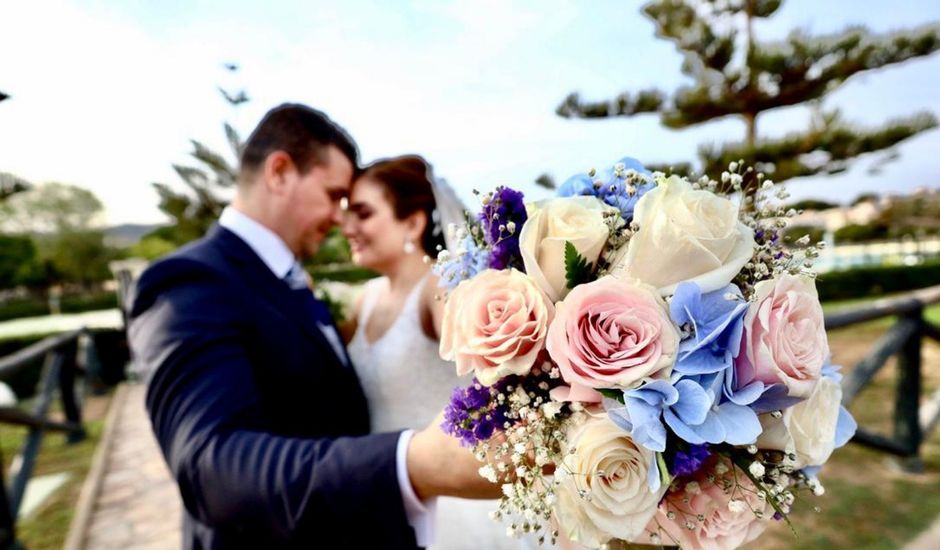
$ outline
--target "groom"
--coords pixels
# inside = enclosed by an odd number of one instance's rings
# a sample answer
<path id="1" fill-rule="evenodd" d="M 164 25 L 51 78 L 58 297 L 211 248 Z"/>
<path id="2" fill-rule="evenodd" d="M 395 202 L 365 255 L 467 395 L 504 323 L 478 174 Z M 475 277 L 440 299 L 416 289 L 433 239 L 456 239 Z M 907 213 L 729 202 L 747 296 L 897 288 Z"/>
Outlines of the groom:
<path id="1" fill-rule="evenodd" d="M 322 113 L 301 105 L 285 104 L 267 113 L 241 152 L 238 195 L 208 234 L 149 267 L 137 284 L 129 318 L 129 338 L 136 358 L 150 375 L 146 404 L 153 428 L 185 504 L 184 547 L 190 549 L 255 548 L 413 548 L 430 543 L 434 498 L 439 495 L 494 498 L 499 490 L 476 474 L 480 464 L 434 423 L 422 431 L 368 435 L 368 410 L 364 395 L 325 305 L 313 298 L 298 260 L 312 255 L 340 215 L 339 202 L 346 195 L 357 166 L 357 150 L 349 136 Z"/>

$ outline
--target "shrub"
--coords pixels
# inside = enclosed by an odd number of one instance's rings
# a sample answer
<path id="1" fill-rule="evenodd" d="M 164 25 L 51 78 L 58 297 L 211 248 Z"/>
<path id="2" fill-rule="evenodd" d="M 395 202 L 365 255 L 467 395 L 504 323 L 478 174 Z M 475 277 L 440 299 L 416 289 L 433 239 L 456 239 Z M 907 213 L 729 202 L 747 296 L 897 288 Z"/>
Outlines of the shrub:
<path id="1" fill-rule="evenodd" d="M 816 283 L 821 301 L 830 301 L 879 296 L 887 293 L 900 292 L 933 286 L 940 283 L 940 262 L 936 260 L 919 265 L 911 266 L 875 266 L 856 268 L 848 270 L 827 272 L 819 275 Z"/>
<path id="2" fill-rule="evenodd" d="M 836 243 L 843 243 L 847 242 L 854 243 L 888 239 L 888 226 L 879 224 L 849 224 L 835 231 L 834 238 Z"/>
<path id="3" fill-rule="evenodd" d="M 368 280 L 377 276 L 375 272 L 353 264 L 328 264 L 324 265 L 309 266 L 308 270 L 315 281 L 360 282 Z"/>
<path id="4" fill-rule="evenodd" d="M 60 300 L 60 308 L 63 313 L 77 313 L 118 307 L 116 293 L 107 291 L 81 295 L 63 296 Z M 47 299 L 31 297 L 29 298 L 13 300 L 0 304 L 0 321 L 26 317 L 43 316 L 50 313 Z"/>

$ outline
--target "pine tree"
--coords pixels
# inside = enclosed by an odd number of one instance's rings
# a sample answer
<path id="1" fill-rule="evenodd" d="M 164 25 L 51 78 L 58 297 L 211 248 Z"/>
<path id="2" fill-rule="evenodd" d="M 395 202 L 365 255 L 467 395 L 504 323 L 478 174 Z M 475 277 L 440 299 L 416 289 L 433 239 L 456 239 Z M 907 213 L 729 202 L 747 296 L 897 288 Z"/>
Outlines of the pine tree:
<path id="1" fill-rule="evenodd" d="M 784 42 L 760 42 L 753 32 L 754 21 L 771 17 L 780 7 L 783 0 L 655 0 L 645 5 L 642 12 L 655 23 L 657 37 L 671 41 L 684 56 L 681 72 L 692 80 L 691 85 L 681 87 L 670 96 L 657 88 L 623 93 L 609 101 L 582 101 L 577 93 L 570 94 L 555 111 L 562 117 L 603 118 L 658 113 L 662 124 L 670 129 L 682 129 L 730 116 L 742 118 L 747 129 L 743 141 L 700 146 L 698 172 L 715 177 L 733 161 L 742 160 L 764 172 L 768 178 L 779 183 L 792 178 L 842 172 L 860 155 L 884 150 L 937 125 L 937 118 L 927 111 L 888 121 L 878 128 L 864 128 L 844 121 L 837 110 L 823 110 L 822 100 L 855 75 L 930 55 L 940 48 L 940 25 L 935 24 L 879 35 L 857 25 L 835 35 L 813 36 L 794 30 Z M 774 109 L 805 104 L 815 107 L 808 129 L 774 138 L 758 137 L 758 121 L 761 114 Z M 671 167 L 674 172 L 689 172 L 694 168 L 690 162 L 676 162 L 656 167 Z"/>
<path id="2" fill-rule="evenodd" d="M 181 192 L 164 183 L 153 183 L 160 198 L 159 208 L 174 221 L 173 225 L 158 231 L 159 235 L 176 244 L 182 244 L 202 236 L 219 216 L 228 201 L 220 196 L 225 190 L 234 188 L 237 181 L 237 171 L 224 156 L 212 150 L 197 140 L 191 140 L 193 148 L 191 155 L 200 165 L 199 167 L 180 165 L 173 165 L 174 170 L 189 189 L 190 193 Z M 240 138 L 234 129 L 226 122 L 224 126 L 229 139 L 233 154 L 237 158 L 240 148 Z"/>
<path id="3" fill-rule="evenodd" d="M 32 186 L 29 182 L 13 174 L 4 172 L 0 172 L 0 203 L 12 195 L 16 193 L 30 189 Z"/>
<path id="4" fill-rule="evenodd" d="M 216 152 L 197 140 L 191 140 L 193 149 L 190 155 L 198 162 L 199 166 L 172 165 L 174 170 L 189 189 L 190 193 L 180 192 L 163 183 L 153 183 L 154 187 L 160 198 L 159 208 L 175 222 L 171 225 L 157 230 L 150 235 L 178 246 L 202 236 L 218 218 L 228 201 L 221 196 L 227 190 L 233 189 L 237 183 L 237 168 L 227 160 L 226 156 Z M 235 159 L 239 158 L 243 143 L 237 131 L 228 123 L 224 123 L 224 129 L 232 155 Z M 233 108 L 249 100 L 243 90 L 233 95 L 220 87 L 219 92 Z M 232 71 L 238 70 L 236 66 L 225 67 Z"/>
<path id="5" fill-rule="evenodd" d="M 18 192 L 27 190 L 32 187 L 27 181 L 10 173 L 0 172 L 0 203 L 10 196 Z M 0 91 L 0 102 L 10 98 L 10 96 Z"/>

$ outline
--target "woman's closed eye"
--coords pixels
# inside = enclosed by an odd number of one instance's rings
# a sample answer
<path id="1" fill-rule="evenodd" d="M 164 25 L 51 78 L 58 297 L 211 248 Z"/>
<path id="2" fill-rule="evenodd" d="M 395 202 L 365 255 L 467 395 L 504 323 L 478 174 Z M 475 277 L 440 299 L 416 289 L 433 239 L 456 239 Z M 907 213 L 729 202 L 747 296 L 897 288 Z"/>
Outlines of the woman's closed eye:
<path id="1" fill-rule="evenodd" d="M 358 204 L 354 204 L 349 206 L 348 212 L 358 220 L 360 221 L 364 221 L 370 218 L 374 213 L 372 209 L 364 205 Z"/>

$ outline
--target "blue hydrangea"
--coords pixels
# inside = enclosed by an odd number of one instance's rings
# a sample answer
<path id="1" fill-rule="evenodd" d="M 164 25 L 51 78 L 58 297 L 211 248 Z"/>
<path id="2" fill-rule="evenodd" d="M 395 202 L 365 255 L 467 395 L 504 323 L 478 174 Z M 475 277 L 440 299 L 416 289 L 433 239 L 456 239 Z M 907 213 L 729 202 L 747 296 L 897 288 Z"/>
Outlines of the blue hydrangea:
<path id="1" fill-rule="evenodd" d="M 743 331 L 743 318 L 749 306 L 737 286 L 730 284 L 721 289 L 703 294 L 700 287 L 694 282 L 684 282 L 678 285 L 670 302 L 670 314 L 672 319 L 678 326 L 687 328 L 691 333 L 680 344 L 675 371 L 686 375 L 709 374 L 731 368 L 739 352 Z"/>
<path id="2" fill-rule="evenodd" d="M 632 221 L 634 209 L 638 200 L 648 191 L 654 187 L 651 173 L 636 159 L 629 157 L 624 157 L 612 166 L 600 171 L 592 177 L 584 173 L 573 175 L 561 185 L 558 191 L 558 196 L 564 197 L 573 196 L 595 196 L 607 204 L 620 210 L 622 217 L 628 222 Z"/>
<path id="3" fill-rule="evenodd" d="M 743 386 L 738 382 L 733 360 L 739 355 L 743 330 L 743 319 L 748 306 L 737 286 L 730 284 L 723 288 L 709 293 L 702 293 L 699 286 L 692 282 L 684 282 L 678 285 L 670 303 L 670 316 L 676 324 L 689 330 L 689 335 L 680 344 L 678 356 L 674 371 L 690 379 L 695 379 L 704 387 L 722 389 L 718 399 L 722 403 L 730 402 L 740 406 L 749 406 L 756 414 L 787 408 L 801 400 L 789 396 L 786 386 L 782 384 L 768 384 L 755 380 Z"/>
<path id="4" fill-rule="evenodd" d="M 712 401 L 702 387 L 692 381 L 682 380 L 673 385 L 669 380 L 654 380 L 638 388 L 624 391 L 624 407 L 609 409 L 608 414 L 612 421 L 627 432 L 636 443 L 653 451 L 662 452 L 666 450 L 667 435 L 666 424 L 679 435 L 691 430 L 690 426 L 704 423 Z M 704 443 L 704 441 L 694 441 L 694 443 Z"/>
<path id="5" fill-rule="evenodd" d="M 452 290 L 461 282 L 469 279 L 488 268 L 490 263 L 490 255 L 489 251 L 478 246 L 472 237 L 468 235 L 461 241 L 459 249 L 445 260 L 439 260 L 432 269 L 440 278 L 440 286 Z"/>
<path id="6" fill-rule="evenodd" d="M 857 430 L 857 423 L 851 414 L 845 407 L 840 405 L 839 415 L 838 415 L 835 434 L 834 448 L 840 448 L 848 443 L 855 434 Z M 840 371 L 842 367 L 833 365 L 827 360 L 821 372 L 823 377 L 830 378 L 836 382 L 841 383 L 842 377 Z"/>
<path id="7" fill-rule="evenodd" d="M 685 377 L 674 373 L 672 381 L 656 380 L 635 389 L 624 391 L 624 406 L 620 408 L 610 408 L 607 412 L 613 422 L 629 433 L 636 443 L 656 452 L 665 452 L 668 435 L 666 428 L 683 441 L 694 445 L 726 443 L 740 445 L 754 442 L 762 429 L 756 413 L 749 407 L 737 404 L 723 398 L 722 385 L 723 379 L 715 374 Z"/>

